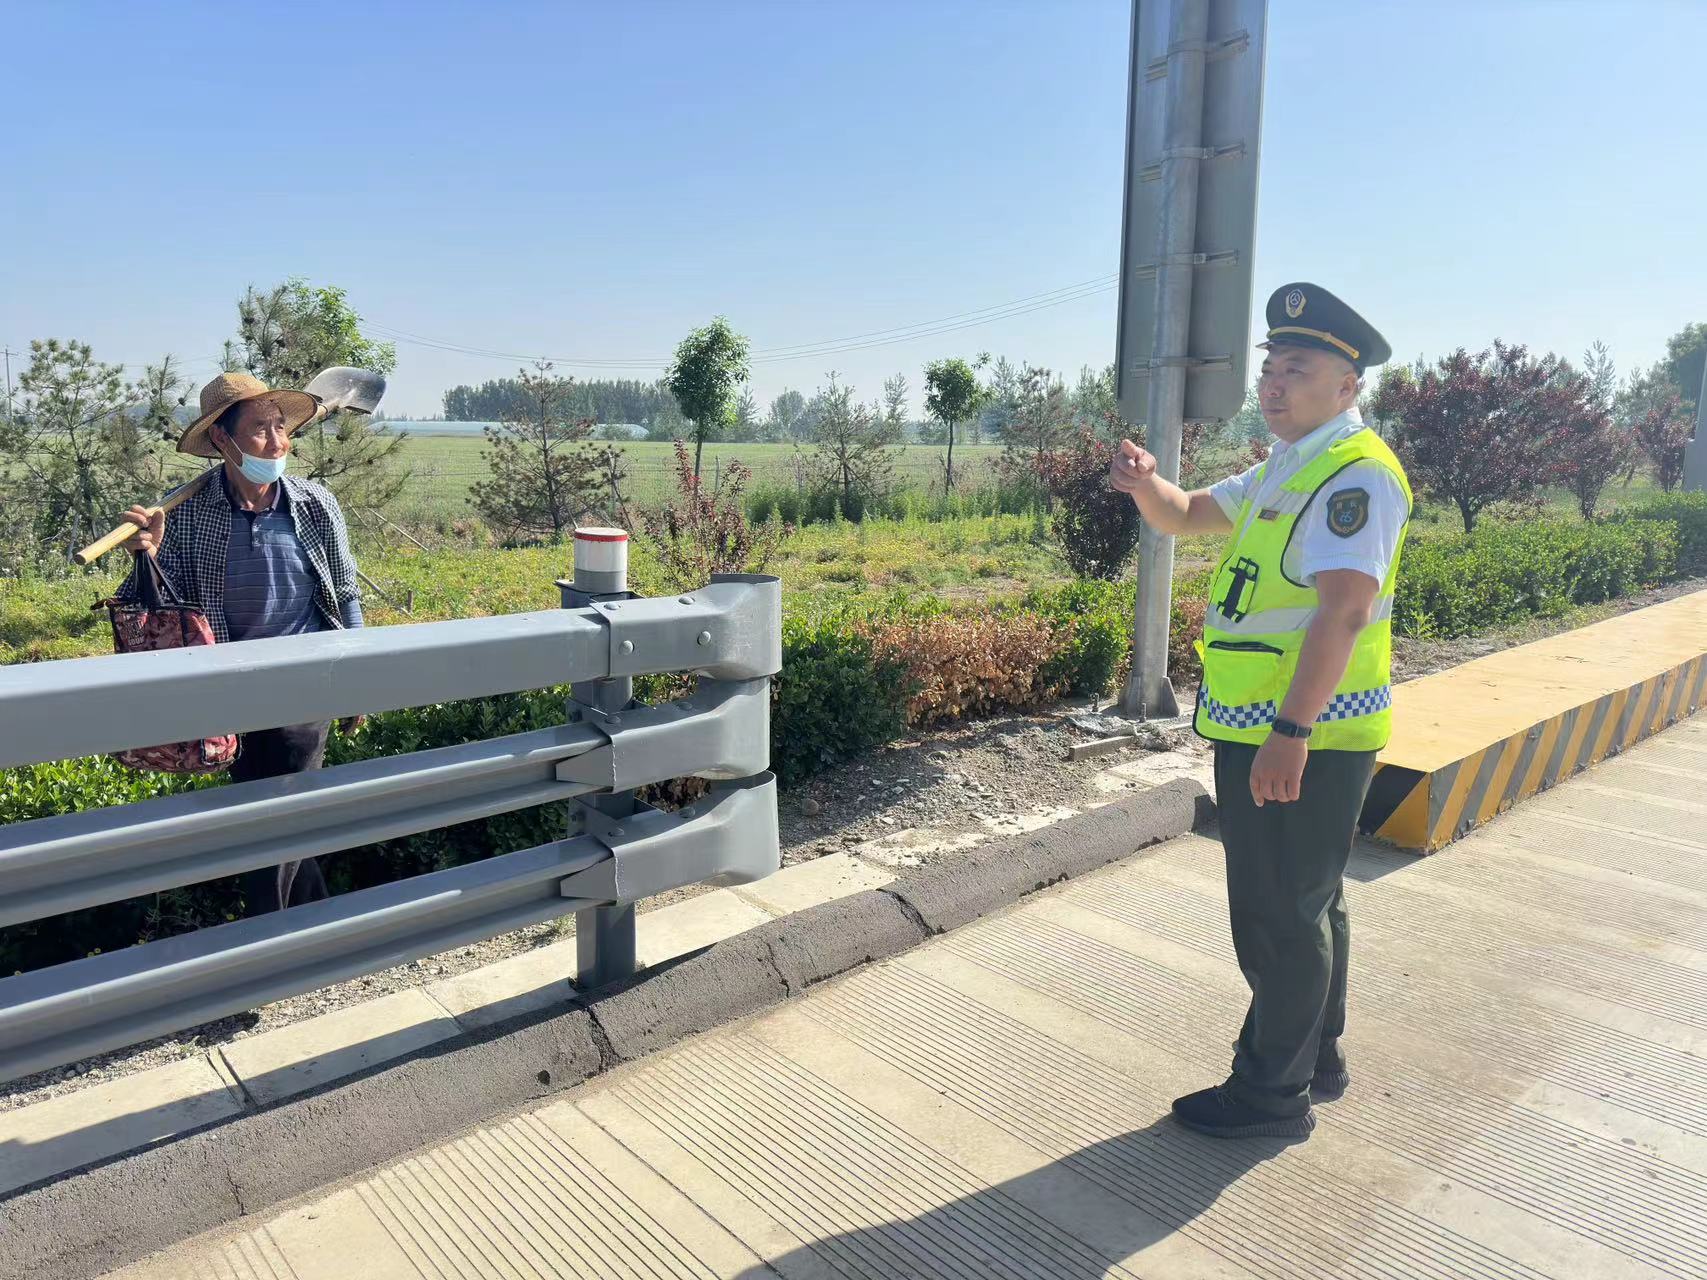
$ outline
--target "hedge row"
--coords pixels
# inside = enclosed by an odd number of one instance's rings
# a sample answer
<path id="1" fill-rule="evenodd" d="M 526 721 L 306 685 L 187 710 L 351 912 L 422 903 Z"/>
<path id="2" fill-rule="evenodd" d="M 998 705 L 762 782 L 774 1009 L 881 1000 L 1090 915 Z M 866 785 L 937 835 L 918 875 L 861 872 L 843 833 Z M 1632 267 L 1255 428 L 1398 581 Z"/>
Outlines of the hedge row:
<path id="1" fill-rule="evenodd" d="M 938 600 L 898 599 L 787 619 L 784 628 L 784 666 L 774 691 L 773 766 L 786 785 L 915 730 L 944 720 L 1040 706 L 1060 697 L 1108 691 L 1124 680 L 1134 596 L 1131 583 L 1075 582 L 975 611 L 957 610 Z M 1488 525 L 1469 538 L 1419 542 L 1405 554 L 1395 616 L 1401 631 L 1415 636 L 1457 636 L 1538 615 L 1550 616 L 1680 577 L 1707 574 L 1707 497 L 1667 498 L 1600 524 Z M 0 930 L 0 973 L 39 966 L 219 922 L 243 910 L 233 882 L 218 882 Z M 565 826 L 562 806 L 548 806 L 353 849 L 324 860 L 334 891 L 345 892 L 555 839 Z M 503 735 L 561 722 L 566 688 L 380 714 L 353 740 L 335 738 L 328 756 L 333 763 Z M 0 824 L 124 802 L 208 783 L 133 773 L 102 757 L 0 771 Z M 1206 577 L 1180 582 L 1175 598 L 1171 664 L 1183 684 L 1199 674 L 1191 643 L 1201 627 Z M 638 691 L 651 700 L 670 695 L 673 685 L 660 678 Z"/>
<path id="2" fill-rule="evenodd" d="M 1677 533 L 1677 573 L 1679 577 L 1689 578 L 1707 575 L 1707 494 L 1700 493 L 1680 494 L 1665 495 L 1635 507 L 1620 509 L 1613 518 L 1616 522 L 1663 522 L 1675 526 Z"/>
<path id="3" fill-rule="evenodd" d="M 1680 525 L 1674 520 L 1646 518 L 1634 513 L 1623 519 L 1597 524 L 1554 522 L 1484 526 L 1465 538 L 1419 543 L 1405 551 L 1396 588 L 1395 617 L 1398 632 L 1418 638 L 1461 637 L 1534 617 L 1557 617 L 1578 606 L 1602 603 L 1691 574 L 1681 553 Z"/>
<path id="4" fill-rule="evenodd" d="M 786 785 L 917 729 L 945 721 L 1045 705 L 1067 694 L 1086 696 L 1107 691 L 1126 675 L 1135 593 L 1131 583 L 1079 582 L 1033 591 L 1021 599 L 974 612 L 956 611 L 937 600 L 894 600 L 856 612 L 844 609 L 785 622 L 783 671 L 779 677 L 773 731 L 773 767 Z M 1195 680 L 1199 670 L 1191 642 L 1202 625 L 1204 580 L 1182 582 L 1174 600 L 1171 663 L 1184 679 Z"/>

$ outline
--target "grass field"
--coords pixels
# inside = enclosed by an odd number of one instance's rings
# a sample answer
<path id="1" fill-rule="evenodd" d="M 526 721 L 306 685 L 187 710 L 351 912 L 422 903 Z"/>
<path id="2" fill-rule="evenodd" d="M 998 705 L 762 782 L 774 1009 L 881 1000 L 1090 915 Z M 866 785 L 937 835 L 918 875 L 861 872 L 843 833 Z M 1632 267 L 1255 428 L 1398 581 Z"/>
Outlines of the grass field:
<path id="1" fill-rule="evenodd" d="M 398 506 L 403 514 L 431 513 L 435 524 L 467 513 L 466 502 L 469 485 L 487 476 L 485 440 L 475 437 L 413 436 L 407 439 L 401 453 L 412 474 Z M 715 484 L 731 460 L 739 460 L 753 471 L 753 485 L 799 485 L 802 451 L 789 444 L 716 443 L 705 446 L 702 470 Z M 642 504 L 660 501 L 674 488 L 673 446 L 665 442 L 621 442 L 629 475 L 629 497 Z M 913 444 L 896 448 L 895 478 L 899 487 L 923 490 L 940 483 L 944 451 L 942 446 Z M 962 488 L 973 489 L 993 481 L 995 464 L 1004 450 L 995 445 L 956 445 L 956 471 Z M 1629 486 L 1609 485 L 1601 502 L 1602 511 L 1653 498 L 1659 491 L 1650 478 L 1639 475 Z M 1455 513 L 1442 507 L 1419 508 L 1420 524 L 1430 528 L 1462 529 Z M 1566 491 L 1550 491 L 1542 508 L 1548 516 L 1569 517 L 1576 515 L 1576 500 Z"/>
<path id="2" fill-rule="evenodd" d="M 485 440 L 477 437 L 423 436 L 407 437 L 401 453 L 411 474 L 398 505 L 404 514 L 430 511 L 440 519 L 465 514 L 468 487 L 487 475 Z M 753 485 L 798 485 L 801 451 L 788 444 L 707 444 L 701 471 L 715 485 L 732 459 L 740 461 L 753 471 Z M 640 503 L 657 502 L 674 488 L 674 448 L 667 442 L 619 442 L 629 474 L 629 497 Z M 907 445 L 896 447 L 895 476 L 900 486 L 924 490 L 940 480 L 944 450 L 941 446 Z M 993 478 L 993 466 L 1003 451 L 998 445 L 956 446 L 956 475 L 962 487 L 979 487 Z"/>

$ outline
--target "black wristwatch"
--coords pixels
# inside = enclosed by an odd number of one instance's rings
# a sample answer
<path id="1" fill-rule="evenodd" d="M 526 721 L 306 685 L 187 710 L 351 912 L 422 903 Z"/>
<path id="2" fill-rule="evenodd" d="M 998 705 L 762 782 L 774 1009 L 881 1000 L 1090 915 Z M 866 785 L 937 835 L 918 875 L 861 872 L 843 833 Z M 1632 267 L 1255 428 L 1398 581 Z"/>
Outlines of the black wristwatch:
<path id="1" fill-rule="evenodd" d="M 1273 731 L 1285 737 L 1301 740 L 1307 740 L 1313 732 L 1313 726 L 1301 726 L 1291 721 L 1278 717 L 1273 724 Z"/>

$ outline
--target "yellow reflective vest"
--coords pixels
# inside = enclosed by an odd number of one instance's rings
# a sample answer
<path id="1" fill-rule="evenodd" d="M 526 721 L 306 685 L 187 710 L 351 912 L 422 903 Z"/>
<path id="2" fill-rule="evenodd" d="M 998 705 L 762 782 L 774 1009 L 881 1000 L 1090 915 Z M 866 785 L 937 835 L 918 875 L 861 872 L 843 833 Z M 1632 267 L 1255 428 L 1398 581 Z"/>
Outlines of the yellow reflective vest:
<path id="1" fill-rule="evenodd" d="M 1374 432 L 1366 428 L 1338 441 L 1301 469 L 1260 509 L 1247 496 L 1212 581 L 1203 637 L 1197 647 L 1204 668 L 1195 717 L 1195 730 L 1209 739 L 1257 745 L 1267 739 L 1295 672 L 1304 639 L 1320 602 L 1315 588 L 1287 578 L 1283 566 L 1285 553 L 1307 508 L 1320 512 L 1311 501 L 1346 468 L 1361 461 L 1375 459 L 1397 476 L 1408 505 L 1413 498 L 1400 461 Z M 1358 636 L 1345 673 L 1312 732 L 1311 749 L 1363 751 L 1381 749 L 1390 738 L 1392 701 L 1390 671 L 1393 594 L 1404 537 L 1403 531 L 1372 611 L 1371 620 Z M 1246 490 L 1252 496 L 1261 489 L 1260 480 Z"/>

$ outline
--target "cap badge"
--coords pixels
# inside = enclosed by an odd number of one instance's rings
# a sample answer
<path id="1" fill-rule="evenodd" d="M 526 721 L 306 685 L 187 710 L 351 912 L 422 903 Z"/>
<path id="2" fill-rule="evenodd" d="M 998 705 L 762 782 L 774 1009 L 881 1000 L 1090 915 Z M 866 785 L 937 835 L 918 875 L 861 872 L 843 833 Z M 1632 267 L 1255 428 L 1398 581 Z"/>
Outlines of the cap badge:
<path id="1" fill-rule="evenodd" d="M 1284 300 L 1284 305 L 1286 313 L 1289 318 L 1295 319 L 1302 315 L 1305 308 L 1306 299 L 1301 289 L 1294 288 L 1288 292 Z"/>

